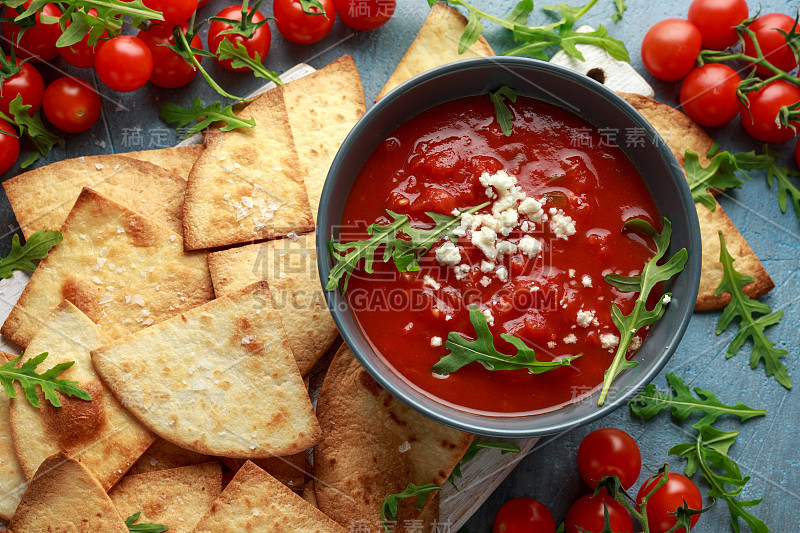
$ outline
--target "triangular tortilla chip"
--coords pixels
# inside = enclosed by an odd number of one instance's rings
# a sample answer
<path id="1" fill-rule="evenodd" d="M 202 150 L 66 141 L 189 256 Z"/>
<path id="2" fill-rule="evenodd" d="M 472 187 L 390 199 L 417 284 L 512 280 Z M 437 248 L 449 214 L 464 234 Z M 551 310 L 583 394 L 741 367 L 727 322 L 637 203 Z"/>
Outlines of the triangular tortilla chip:
<path id="1" fill-rule="evenodd" d="M 351 129 L 366 111 L 364 93 L 359 73 L 351 56 L 345 55 L 320 70 L 285 85 L 283 89 L 288 116 L 308 194 L 309 203 L 315 219 L 323 187 L 332 162 L 340 146 Z"/>
<path id="2" fill-rule="evenodd" d="M 127 399 L 126 406 L 157 435 L 182 447 L 204 454 L 238 458 L 265 458 L 298 453 L 316 444 L 320 432 L 308 394 L 288 346 L 278 311 L 272 307 L 266 283 L 260 282 L 230 296 L 218 299 L 92 352 L 95 368 L 118 398 Z"/>
<path id="3" fill-rule="evenodd" d="M 195 533 L 223 533 L 251 531 L 262 533 L 345 533 L 346 530 L 254 464 L 248 461 L 239 471 L 212 506 L 211 510 L 201 519 Z"/>
<path id="4" fill-rule="evenodd" d="M 16 509 L 21 499 L 27 484 L 26 476 L 16 456 L 13 444 L 9 419 L 9 408 L 10 398 L 3 392 L 0 396 L 0 519 L 8 521 Z M 14 355 L 0 351 L 0 366 L 16 358 Z"/>
<path id="5" fill-rule="evenodd" d="M 305 482 L 306 452 L 296 454 L 284 457 L 274 457 L 266 459 L 253 459 L 252 462 L 261 468 L 290 489 L 297 492 L 302 490 Z M 235 472 L 239 470 L 247 461 L 243 459 L 221 458 L 222 462 L 231 470 Z"/>
<path id="6" fill-rule="evenodd" d="M 50 457 L 43 462 L 33 479 L 8 526 L 9 533 L 129 533 L 127 527 L 103 488 L 79 463 L 61 454 L 57 454 Z"/>
<path id="7" fill-rule="evenodd" d="M 39 265 L 1 329 L 2 335 L 25 348 L 51 312 L 62 300 L 67 299 L 102 328 L 103 332 L 113 339 L 148 326 L 155 322 L 211 300 L 213 293 L 205 253 L 185 253 L 179 236 L 139 214 L 88 189 L 84 189 L 63 226 L 64 238 Z"/>
<path id="8" fill-rule="evenodd" d="M 127 517 L 141 511 L 137 524 L 150 523 L 168 526 L 169 533 L 191 533 L 200 519 L 209 509 L 222 490 L 222 471 L 219 462 L 211 462 L 203 464 L 126 476 L 109 492 L 109 496 L 122 517 Z"/>
<path id="9" fill-rule="evenodd" d="M 3 182 L 3 186 L 25 237 L 44 228 L 59 230 L 84 187 L 89 187 L 106 197 L 127 207 L 180 234 L 182 230 L 181 217 L 186 178 L 149 163 L 115 155 L 99 155 L 82 157 L 55 163 L 35 169 Z"/>
<path id="10" fill-rule="evenodd" d="M 187 178 L 194 164 L 204 149 L 204 145 L 193 145 L 191 146 L 184 146 L 151 150 L 123 153 L 119 155 L 142 161 L 150 162 L 163 168 L 173 174 Z"/>
<path id="11" fill-rule="evenodd" d="M 285 107 L 282 88 L 278 87 L 264 94 L 242 111 L 241 117 L 255 119 L 257 125 L 251 129 L 238 129 L 228 132 L 212 130 L 206 140 L 206 148 L 195 164 L 189 176 L 183 213 L 184 240 L 187 250 L 204 249 L 251 242 L 314 230 L 314 225 Z"/>
<path id="12" fill-rule="evenodd" d="M 63 373 L 59 378 L 77 381 L 92 397 L 91 401 L 61 396 L 62 407 L 53 407 L 38 390 L 40 408 L 33 407 L 21 394 L 10 405 L 10 420 L 16 453 L 28 479 L 32 478 L 42 462 L 53 454 L 60 452 L 79 461 L 108 491 L 152 443 L 155 436 L 119 404 L 112 394 L 103 386 L 92 365 L 89 351 L 108 343 L 110 339 L 71 303 L 64 301 L 55 310 L 29 344 L 22 362 L 43 352 L 50 353 L 37 370 L 42 373 L 58 364 L 73 361 L 74 365 Z"/>
<path id="13" fill-rule="evenodd" d="M 467 25 L 467 19 L 452 7 L 440 2 L 432 8 L 423 26 L 376 99 L 377 101 L 393 89 L 413 77 L 436 67 L 468 58 L 491 56 L 496 55 L 484 37 L 480 36 L 478 40 L 462 54 L 458 53 L 459 41 Z"/>
<path id="14" fill-rule="evenodd" d="M 718 231 L 722 231 L 729 251 L 736 261 L 736 268 L 739 272 L 753 277 L 755 281 L 744 286 L 743 292 L 754 299 L 767 293 L 774 287 L 774 283 L 745 239 L 735 227 L 718 203 L 714 213 L 703 205 L 695 203 L 700 225 L 702 244 L 702 267 L 700 287 L 695 306 L 696 311 L 721 309 L 730 302 L 730 294 L 726 292 L 719 296 L 715 296 L 715 292 L 722 278 L 723 268 L 720 262 L 720 247 Z M 642 95 L 627 93 L 619 93 L 645 117 L 662 137 L 676 156 L 679 163 L 683 166 L 685 152 L 689 150 L 698 154 L 702 166 L 708 166 L 710 160 L 705 156 L 715 143 L 704 130 L 680 111 Z"/>
<path id="15" fill-rule="evenodd" d="M 317 411 L 324 438 L 314 449 L 315 488 L 319 509 L 344 526 L 356 521 L 366 521 L 370 531 L 378 532 L 381 506 L 387 495 L 404 491 L 408 484 L 444 483 L 467 449 L 474 436 L 442 425 L 423 416 L 393 397 L 375 382 L 362 366 L 344 344 L 331 364 L 319 395 Z M 401 505 L 397 522 L 417 519 L 419 514 L 412 505 Z"/>
<path id="16" fill-rule="evenodd" d="M 283 322 L 287 325 L 287 337 L 301 373 L 306 375 L 334 342 L 338 335 L 338 331 L 329 312 L 319 281 L 315 240 L 316 232 L 301 236 L 295 240 L 283 239 L 226 250 L 209 254 L 209 268 L 217 298 L 239 290 L 257 281 L 264 280 L 268 282 L 274 306 L 280 311 Z"/>
<path id="17" fill-rule="evenodd" d="M 214 457 L 181 448 L 161 438 L 156 438 L 156 440 L 139 459 L 128 472 L 128 475 L 134 475 L 149 472 L 172 469 L 181 467 L 201 464 L 214 461 Z"/>

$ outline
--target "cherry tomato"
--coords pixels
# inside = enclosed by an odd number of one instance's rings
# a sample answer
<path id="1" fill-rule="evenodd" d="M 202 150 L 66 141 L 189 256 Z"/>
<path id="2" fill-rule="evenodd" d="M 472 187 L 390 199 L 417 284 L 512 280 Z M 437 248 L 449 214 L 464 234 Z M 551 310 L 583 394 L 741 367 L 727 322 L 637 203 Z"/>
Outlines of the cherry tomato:
<path id="1" fill-rule="evenodd" d="M 77 77 L 63 76 L 50 84 L 45 92 L 43 108 L 45 115 L 54 126 L 63 131 L 71 133 L 77 133 L 85 131 L 95 124 L 100 117 L 102 104 L 99 97 L 93 87 L 83 79 Z"/>
<path id="2" fill-rule="evenodd" d="M 602 428 L 589 433 L 580 443 L 577 453 L 577 460 L 581 476 L 590 487 L 595 488 L 602 477 L 609 475 L 617 476 L 625 489 L 630 488 L 638 478 L 641 468 L 641 454 L 638 446 L 632 437 L 624 431 L 614 428 Z"/>
<path id="3" fill-rule="evenodd" d="M 150 77 L 150 82 L 157 86 L 165 88 L 176 88 L 184 86 L 193 80 L 198 71 L 181 56 L 162 44 L 175 45 L 173 29 L 158 25 L 154 25 L 148 30 L 139 32 L 137 36 L 149 47 L 153 57 L 153 71 Z M 202 50 L 202 43 L 200 37 L 196 35 L 192 40 L 191 46 Z M 185 34 L 188 30 L 188 23 L 180 26 Z M 195 54 L 195 59 L 201 60 L 201 56 Z"/>
<path id="4" fill-rule="evenodd" d="M 299 44 L 311 44 L 319 41 L 329 34 L 335 22 L 335 7 L 332 0 L 319 0 L 324 8 L 325 14 L 308 14 L 303 11 L 300 0 L 273 0 L 273 14 L 276 20 L 276 25 L 281 34 L 290 41 Z M 310 7 L 309 12 L 319 13 L 319 9 L 315 7 Z"/>
<path id="5" fill-rule="evenodd" d="M 108 36 L 107 31 L 104 31 L 99 40 L 91 47 L 88 44 L 89 35 L 88 34 L 79 42 L 68 47 L 62 47 L 58 49 L 60 55 L 67 63 L 80 68 L 93 68 L 95 57 L 97 51 L 104 43 Z M 93 7 L 89 12 L 90 15 L 97 16 L 97 11 Z M 70 22 L 67 27 L 72 23 Z"/>
<path id="6" fill-rule="evenodd" d="M 738 42 L 737 32 L 732 28 L 748 18 L 749 10 L 745 0 L 694 0 L 690 6 L 688 13 L 688 20 L 697 27 L 702 36 L 702 45 L 706 48 L 717 50 L 722 50 Z"/>
<path id="7" fill-rule="evenodd" d="M 567 513 L 565 520 L 565 533 L 580 533 L 579 527 L 589 533 L 600 533 L 604 528 L 604 519 L 605 515 L 604 504 L 610 519 L 611 530 L 615 533 L 632 533 L 633 529 L 631 517 L 625 508 L 604 490 L 597 495 L 585 495 L 572 504 Z"/>
<path id="8" fill-rule="evenodd" d="M 140 88 L 147 82 L 153 71 L 153 56 L 147 44 L 137 37 L 126 35 L 122 35 L 109 40 L 98 50 L 95 60 L 95 67 L 98 76 L 103 83 L 110 88 L 119 92 L 129 92 Z"/>
<path id="9" fill-rule="evenodd" d="M 651 533 L 667 533 L 677 522 L 675 517 L 669 514 L 674 512 L 678 507 L 682 506 L 685 501 L 689 508 L 697 510 L 702 509 L 702 497 L 697 487 L 689 478 L 677 473 L 669 472 L 666 484 L 655 492 L 653 496 L 648 500 L 647 509 L 648 525 Z M 642 500 L 655 486 L 663 474 L 659 474 L 648 479 L 640 489 L 637 495 L 637 501 L 640 506 Z M 700 515 L 693 515 L 690 522 L 693 528 L 697 522 Z M 684 528 L 680 528 L 676 533 L 687 533 Z"/>
<path id="10" fill-rule="evenodd" d="M 18 73 L 2 81 L 2 89 L 0 92 L 0 109 L 3 113 L 8 114 L 10 103 L 15 99 L 17 95 L 22 95 L 22 101 L 24 105 L 30 105 L 29 114 L 32 115 L 41 107 L 45 86 L 43 79 L 35 67 L 28 62 L 20 64 L 18 58 L 17 63 L 20 69 Z"/>
<path id="11" fill-rule="evenodd" d="M 794 70 L 798 65 L 791 48 L 787 43 L 785 38 L 778 30 L 789 33 L 794 26 L 795 20 L 791 16 L 780 13 L 770 13 L 757 18 L 748 28 L 754 32 L 762 52 L 766 59 L 776 67 L 788 72 Z M 750 37 L 746 35 L 745 40 L 744 53 L 749 56 L 756 57 L 755 49 Z M 760 65 L 757 68 L 757 73 L 765 75 L 772 75 L 772 71 Z"/>
<path id="12" fill-rule="evenodd" d="M 257 52 L 263 62 L 270 50 L 271 32 L 268 25 L 263 25 L 254 32 L 252 37 L 248 38 L 237 34 L 230 34 L 220 35 L 221 32 L 231 29 L 231 25 L 223 22 L 212 21 L 209 28 L 208 41 L 210 51 L 216 56 L 220 43 L 224 39 L 233 43 L 241 42 L 246 49 L 250 57 L 254 59 Z M 229 6 L 215 16 L 241 22 L 242 14 L 242 4 Z M 215 58 L 220 65 L 228 70 L 235 71 L 247 71 L 246 67 L 232 68 L 232 60 L 221 60 Z M 257 10 L 253 17 L 253 22 L 257 23 L 264 20 L 264 16 Z M 248 8 L 248 13 L 252 13 L 252 8 Z"/>
<path id="13" fill-rule="evenodd" d="M 546 506 L 534 499 L 523 497 L 512 499 L 503 504 L 498 511 L 494 520 L 493 533 L 555 533 L 555 520 Z"/>
<path id="14" fill-rule="evenodd" d="M 60 17 L 62 13 L 54 4 L 49 3 L 44 6 L 43 10 L 35 15 L 35 24 L 24 32 L 17 44 L 17 39 L 21 28 L 18 24 L 3 22 L 2 27 L 2 32 L 5 39 L 13 44 L 17 57 L 22 59 L 29 58 L 33 61 L 49 61 L 58 57 L 59 52 L 56 43 L 62 32 L 59 23 L 45 24 L 40 21 L 41 13 L 54 17 Z M 25 10 L 18 11 L 12 8 L 7 8 L 2 17 L 14 18 Z M 29 1 L 24 3 L 22 7 L 27 8 L 32 3 Z"/>
<path id="15" fill-rule="evenodd" d="M 740 117 L 745 130 L 753 137 L 764 142 L 777 143 L 786 141 L 794 137 L 796 133 L 792 128 L 786 127 L 775 121 L 782 106 L 788 106 L 800 101 L 800 88 L 783 80 L 775 80 L 757 91 L 748 93 L 749 110 L 740 104 Z M 800 122 L 795 121 L 791 122 L 796 128 L 800 126 Z"/>
<path id="16" fill-rule="evenodd" d="M 353 29 L 362 31 L 373 30 L 385 24 L 393 16 L 396 6 L 396 0 L 361 0 L 359 3 L 352 0 L 333 0 L 335 7 L 337 16 L 341 19 L 344 24 Z"/>
<path id="17" fill-rule="evenodd" d="M 683 111 L 693 120 L 697 123 L 704 126 L 719 126 L 727 123 L 737 116 L 740 109 L 740 105 L 736 90 L 741 78 L 733 69 L 726 65 L 717 63 L 710 63 L 697 68 L 690 72 L 683 82 L 680 91 L 680 100 Z"/>
<path id="18" fill-rule="evenodd" d="M 674 18 L 660 21 L 650 28 L 643 40 L 641 50 L 642 59 L 647 70 L 656 78 L 665 81 L 676 81 L 681 79 L 691 71 L 695 64 L 697 56 L 701 48 L 702 38 L 698 29 L 691 23 L 685 20 Z"/>
<path id="19" fill-rule="evenodd" d="M 171 28 L 177 25 L 187 22 L 198 7 L 198 0 L 143 0 L 144 5 L 149 8 L 162 13 L 165 20 L 161 21 L 153 20 L 154 23 Z"/>
<path id="20" fill-rule="evenodd" d="M 7 172 L 15 163 L 19 155 L 20 149 L 20 145 L 17 133 L 11 124 L 4 120 L 0 119 L 0 130 L 7 132 L 11 135 L 0 133 L 0 174 Z"/>

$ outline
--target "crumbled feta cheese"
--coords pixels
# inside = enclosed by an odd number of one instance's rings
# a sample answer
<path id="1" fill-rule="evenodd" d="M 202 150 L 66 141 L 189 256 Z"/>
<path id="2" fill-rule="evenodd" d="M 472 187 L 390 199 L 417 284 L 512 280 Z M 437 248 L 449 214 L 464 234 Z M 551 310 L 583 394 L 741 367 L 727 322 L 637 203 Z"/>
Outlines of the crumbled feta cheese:
<path id="1" fill-rule="evenodd" d="M 439 263 L 444 266 L 454 266 L 461 262 L 461 255 L 459 250 L 451 241 L 447 240 L 436 250 L 436 258 Z"/>
<path id="2" fill-rule="evenodd" d="M 442 343 L 443 339 L 441 337 L 435 336 L 433 337 L 432 337 L 430 342 L 432 347 L 438 347 L 442 345 Z"/>
<path id="3" fill-rule="evenodd" d="M 596 313 L 594 310 L 586 311 L 582 309 L 577 312 L 577 324 L 583 327 L 588 327 L 593 324 L 595 325 L 599 324 L 596 318 Z"/>
<path id="4" fill-rule="evenodd" d="M 455 274 L 457 280 L 461 280 L 467 277 L 470 271 L 470 266 L 466 264 L 456 266 L 454 270 Z"/>
<path id="5" fill-rule="evenodd" d="M 574 269 L 569 269 L 568 272 L 568 274 L 570 278 L 574 278 L 576 275 L 576 270 Z"/>
<path id="6" fill-rule="evenodd" d="M 571 333 L 562 339 L 565 344 L 575 344 L 577 341 L 577 336 Z"/>
<path id="7" fill-rule="evenodd" d="M 430 286 L 431 287 L 435 290 L 439 290 L 441 287 L 441 285 L 429 275 L 425 275 L 424 278 L 424 285 Z"/>
<path id="8" fill-rule="evenodd" d="M 542 208 L 542 204 L 538 201 L 532 198 L 525 198 L 519 205 L 518 209 L 519 213 L 526 215 L 532 222 L 538 222 L 542 220 L 542 216 L 544 212 Z"/>
<path id="9" fill-rule="evenodd" d="M 535 257 L 540 253 L 542 248 L 542 244 L 539 240 L 532 237 L 528 235 L 522 237 L 519 243 L 519 249 L 525 254 L 531 257 Z"/>
<path id="10" fill-rule="evenodd" d="M 557 237 L 566 240 L 572 235 L 576 233 L 575 223 L 572 218 L 564 214 L 563 210 L 554 208 L 550 208 L 550 213 L 551 217 L 550 224 L 551 229 Z"/>
<path id="11" fill-rule="evenodd" d="M 507 281 L 508 279 L 508 272 L 506 268 L 504 267 L 499 267 L 495 273 L 496 277 L 502 281 Z"/>
<path id="12" fill-rule="evenodd" d="M 590 288 L 593 286 L 592 283 L 592 278 L 588 275 L 583 275 L 582 279 L 582 283 L 584 287 Z"/>
<path id="13" fill-rule="evenodd" d="M 611 350 L 615 349 L 618 345 L 620 340 L 618 336 L 610 333 L 606 333 L 601 335 L 600 336 L 601 345 L 603 349 L 607 349 Z"/>
<path id="14" fill-rule="evenodd" d="M 641 346 L 642 345 L 642 341 L 641 337 L 635 336 L 631 339 L 631 342 L 628 349 L 630 351 L 634 351 L 638 350 Z"/>
<path id="15" fill-rule="evenodd" d="M 557 343 L 554 341 L 549 341 L 547 344 L 548 348 L 553 349 L 557 346 Z"/>
<path id="16" fill-rule="evenodd" d="M 477 232 L 472 235 L 471 242 L 483 252 L 486 257 L 492 260 L 497 259 L 498 252 L 495 246 L 497 238 L 496 232 L 489 228 L 484 226 Z M 438 257 L 438 250 L 437 252 L 437 259 Z"/>
<path id="17" fill-rule="evenodd" d="M 487 309 L 483 311 L 483 313 L 487 320 L 488 325 L 490 326 L 494 326 L 495 321 L 492 313 L 490 309 Z"/>
<path id="18" fill-rule="evenodd" d="M 492 262 L 487 261 L 483 260 L 480 267 L 481 272 L 486 273 L 488 273 L 494 270 L 495 266 L 496 265 Z"/>
<path id="19" fill-rule="evenodd" d="M 487 276 L 483 276 L 480 280 L 481 285 L 485 286 L 483 287 L 489 287 L 487 286 L 491 284 L 491 279 Z"/>

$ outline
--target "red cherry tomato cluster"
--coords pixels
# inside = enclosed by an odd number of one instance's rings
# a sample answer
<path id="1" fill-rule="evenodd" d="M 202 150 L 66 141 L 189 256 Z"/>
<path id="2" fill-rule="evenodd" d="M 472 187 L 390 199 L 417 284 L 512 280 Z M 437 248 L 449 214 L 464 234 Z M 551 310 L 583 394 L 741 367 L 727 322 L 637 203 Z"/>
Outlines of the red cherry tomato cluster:
<path id="1" fill-rule="evenodd" d="M 625 490 L 630 489 L 638 479 L 641 469 L 641 453 L 634 439 L 624 431 L 614 428 L 601 428 L 587 435 L 580 444 L 577 454 L 578 469 L 583 480 L 594 490 L 604 476 L 616 476 Z M 564 533 L 601 533 L 604 529 L 607 514 L 610 524 L 610 530 L 616 533 L 630 533 L 634 530 L 632 518 L 625 506 L 614 498 L 606 489 L 602 489 L 596 495 L 592 492 L 581 497 L 572 504 L 567 513 L 564 523 Z M 647 501 L 647 521 L 650 533 L 665 533 L 675 527 L 676 519 L 673 513 L 686 502 L 690 509 L 702 509 L 702 496 L 693 482 L 684 476 L 670 472 L 664 485 L 654 492 Z M 499 509 L 494 522 L 493 533 L 553 533 L 556 529 L 553 517 L 544 505 L 534 499 L 522 497 L 509 500 Z M 658 484 L 663 474 L 657 474 L 644 482 L 637 495 L 636 501 L 640 514 L 642 501 Z M 692 527 L 696 524 L 699 514 L 691 518 Z M 679 529 L 678 533 L 689 533 Z"/>
<path id="2" fill-rule="evenodd" d="M 751 65 L 758 76 L 767 81 L 747 92 L 747 105 L 743 104 L 737 93 L 743 78 L 732 68 L 722 63 L 711 62 L 695 67 L 702 48 L 710 50 L 724 50 L 740 42 L 735 28 L 748 20 L 749 10 L 746 0 L 694 0 L 690 5 L 687 19 L 669 19 L 656 23 L 648 32 L 643 40 L 641 52 L 644 65 L 653 76 L 664 81 L 683 81 L 680 91 L 681 108 L 696 122 L 704 126 L 721 126 L 739 116 L 745 131 L 760 141 L 775 143 L 786 141 L 796 136 L 798 124 L 790 120 L 791 128 L 776 120 L 781 109 L 800 102 L 800 86 L 784 79 L 768 80 L 777 74 L 762 64 Z M 743 55 L 749 58 L 758 58 L 758 48 L 767 62 L 787 74 L 795 72 L 799 64 L 785 34 L 790 34 L 795 25 L 795 17 L 780 13 L 768 13 L 757 17 L 746 25 L 750 32 L 743 35 Z"/>

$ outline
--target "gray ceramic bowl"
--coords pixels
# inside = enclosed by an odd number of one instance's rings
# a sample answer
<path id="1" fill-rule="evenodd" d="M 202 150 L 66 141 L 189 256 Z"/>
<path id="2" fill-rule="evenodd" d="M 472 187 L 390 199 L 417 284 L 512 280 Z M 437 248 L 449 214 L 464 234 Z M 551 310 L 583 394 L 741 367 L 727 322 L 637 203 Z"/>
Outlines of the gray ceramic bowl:
<path id="1" fill-rule="evenodd" d="M 701 262 L 701 241 L 698 222 L 692 198 L 679 164 L 663 140 L 637 111 L 619 96 L 595 80 L 564 68 L 541 61 L 523 58 L 496 57 L 464 60 L 429 71 L 406 82 L 377 103 L 356 125 L 345 140 L 332 165 L 322 195 L 318 218 L 317 249 L 320 276 L 324 287 L 332 264 L 327 245 L 332 237 L 338 237 L 337 228 L 353 181 L 364 163 L 380 142 L 407 119 L 446 101 L 472 95 L 485 94 L 503 85 L 511 86 L 518 94 L 542 100 L 570 110 L 599 128 L 613 128 L 622 133 L 636 127 L 644 134 L 644 145 L 620 146 L 641 173 L 662 214 L 670 219 L 673 229 L 671 254 L 684 247 L 690 252 L 686 268 L 669 286 L 673 299 L 662 319 L 655 324 L 637 356 L 638 366 L 623 373 L 615 381 L 613 390 L 602 407 L 596 405 L 599 391 L 589 399 L 549 413 L 529 416 L 488 416 L 462 411 L 438 402 L 394 373 L 371 348 L 338 291 L 327 292 L 326 297 L 336 323 L 345 341 L 372 376 L 393 395 L 423 414 L 449 426 L 483 435 L 521 437 L 553 434 L 596 420 L 624 404 L 656 376 L 675 351 L 690 320 L 699 285 Z"/>

